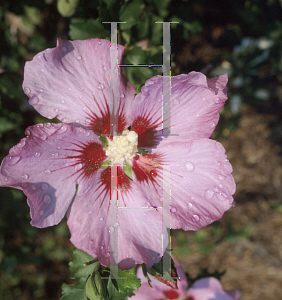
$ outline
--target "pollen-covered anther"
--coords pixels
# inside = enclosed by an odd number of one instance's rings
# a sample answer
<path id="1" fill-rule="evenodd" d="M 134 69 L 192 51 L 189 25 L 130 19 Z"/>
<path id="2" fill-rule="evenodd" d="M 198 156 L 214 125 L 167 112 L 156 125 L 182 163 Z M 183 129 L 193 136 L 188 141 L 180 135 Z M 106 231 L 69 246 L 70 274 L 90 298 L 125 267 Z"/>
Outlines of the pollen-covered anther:
<path id="1" fill-rule="evenodd" d="M 112 162 L 113 163 L 119 163 L 123 164 L 126 160 L 130 164 L 136 153 L 138 151 L 137 147 L 138 141 L 138 134 L 135 132 L 127 129 L 122 132 L 122 135 L 118 136 L 114 136 L 112 141 L 109 141 L 109 145 L 106 149 L 106 154 Z"/>

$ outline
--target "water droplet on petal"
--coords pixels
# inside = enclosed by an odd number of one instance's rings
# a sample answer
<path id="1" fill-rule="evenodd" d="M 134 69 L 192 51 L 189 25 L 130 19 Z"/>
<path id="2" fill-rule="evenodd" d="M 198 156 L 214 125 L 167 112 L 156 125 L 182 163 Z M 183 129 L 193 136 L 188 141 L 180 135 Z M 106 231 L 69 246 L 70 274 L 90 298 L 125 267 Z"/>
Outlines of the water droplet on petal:
<path id="1" fill-rule="evenodd" d="M 112 234 L 114 233 L 114 227 L 110 226 L 109 233 Z"/>
<path id="2" fill-rule="evenodd" d="M 103 255 L 107 258 L 111 257 L 110 256 L 110 253 L 108 252 L 107 252 Z"/>
<path id="3" fill-rule="evenodd" d="M 45 69 L 41 68 L 41 72 L 44 72 L 44 70 Z"/>
<path id="4" fill-rule="evenodd" d="M 219 186 L 222 190 L 223 186 L 222 183 L 221 185 L 220 183 Z"/>
<path id="5" fill-rule="evenodd" d="M 207 99 L 204 97 L 202 97 L 202 100 L 205 101 Z"/>
<path id="6" fill-rule="evenodd" d="M 8 159 L 9 166 L 10 165 L 14 165 L 19 162 L 19 161 L 21 157 L 22 156 L 10 156 Z"/>
<path id="7" fill-rule="evenodd" d="M 153 262 L 155 259 L 154 255 L 152 258 Z"/>
<path id="8" fill-rule="evenodd" d="M 75 58 L 79 61 L 82 59 L 82 56 L 79 55 Z"/>
<path id="9" fill-rule="evenodd" d="M 51 174 L 51 170 L 47 169 L 46 171 L 45 169 L 45 174 L 50 175 Z"/>
<path id="10" fill-rule="evenodd" d="M 7 182 L 9 180 L 5 177 L 4 176 L 4 181 Z"/>
<path id="11" fill-rule="evenodd" d="M 193 204 L 192 203 L 188 203 L 188 208 L 192 208 L 193 206 Z"/>
<path id="12" fill-rule="evenodd" d="M 42 139 L 40 140 L 46 140 L 47 136 L 44 134 L 43 135 L 42 134 L 40 138 Z"/>
<path id="13" fill-rule="evenodd" d="M 31 188 L 32 190 L 36 190 L 36 186 L 34 185 L 32 185 Z"/>
<path id="14" fill-rule="evenodd" d="M 172 212 L 176 212 L 176 208 L 172 208 L 171 210 Z"/>
<path id="15" fill-rule="evenodd" d="M 178 99 L 175 99 L 173 103 L 176 105 L 180 103 Z"/>
<path id="16" fill-rule="evenodd" d="M 62 125 L 58 131 L 59 134 L 61 134 L 67 131 L 68 127 L 66 125 Z"/>
<path id="17" fill-rule="evenodd" d="M 54 110 L 57 114 L 59 110 L 58 109 L 58 108 L 54 109 Z"/>
<path id="18" fill-rule="evenodd" d="M 24 147 L 26 143 L 25 140 L 23 140 L 18 144 L 22 147 Z"/>
<path id="19" fill-rule="evenodd" d="M 43 202 L 48 205 L 49 204 L 51 203 L 51 197 L 49 195 L 45 195 L 43 199 Z"/>
<path id="20" fill-rule="evenodd" d="M 193 163 L 189 162 L 186 162 L 185 164 L 185 168 L 189 171 L 191 172 L 194 171 L 195 167 Z"/>
<path id="21" fill-rule="evenodd" d="M 101 221 L 103 221 L 105 219 L 101 217 L 100 220 Z"/>
<path id="22" fill-rule="evenodd" d="M 61 98 L 60 103 L 64 104 L 66 102 L 64 101 L 66 100 L 62 99 Z"/>
<path id="23" fill-rule="evenodd" d="M 193 215 L 193 220 L 196 222 L 198 222 L 200 218 L 199 217 L 198 215 Z"/>
<path id="24" fill-rule="evenodd" d="M 104 248 L 103 244 L 102 246 L 101 244 L 100 249 L 103 250 Z"/>
<path id="25" fill-rule="evenodd" d="M 44 90 L 42 88 L 38 91 L 43 92 Z"/>
<path id="26" fill-rule="evenodd" d="M 88 117 L 87 119 L 86 117 L 85 122 L 89 124 L 90 122 L 91 124 L 91 121 Z"/>
<path id="27" fill-rule="evenodd" d="M 206 199 L 210 199 L 214 196 L 214 192 L 211 190 L 210 189 L 206 189 L 205 194 L 204 192 L 204 196 Z"/>
<path id="28" fill-rule="evenodd" d="M 25 181 L 26 180 L 29 178 L 29 175 L 27 174 L 23 174 L 22 177 Z"/>
<path id="29" fill-rule="evenodd" d="M 32 105 L 37 104 L 39 101 L 38 97 L 34 96 L 31 98 L 30 97 L 29 103 Z"/>
<path id="30" fill-rule="evenodd" d="M 41 186 L 42 190 L 47 191 L 49 186 L 48 185 L 47 183 L 43 183 Z"/>
<path id="31" fill-rule="evenodd" d="M 23 183 L 22 186 L 22 187 L 26 188 L 24 187 L 27 187 L 27 183 Z"/>
<path id="32" fill-rule="evenodd" d="M 27 87 L 25 87 L 24 90 L 25 94 L 28 95 L 30 94 L 31 90 Z"/>
<path id="33" fill-rule="evenodd" d="M 92 211 L 89 211 L 88 214 L 91 215 L 92 213 Z"/>
<path id="34" fill-rule="evenodd" d="M 67 48 L 63 46 L 61 49 L 61 52 L 65 54 L 67 52 Z"/>
<path id="35" fill-rule="evenodd" d="M 40 152 L 36 152 L 34 156 L 36 157 L 40 157 L 41 155 L 41 153 Z"/>
<path id="36" fill-rule="evenodd" d="M 80 163 L 76 165 L 75 166 L 75 170 L 80 170 L 82 168 L 82 164 Z"/>
<path id="37" fill-rule="evenodd" d="M 220 99 L 219 98 L 215 98 L 215 102 L 217 105 L 220 101 Z"/>
<path id="38" fill-rule="evenodd" d="M 103 66 L 103 70 L 106 71 L 107 69 L 107 67 L 105 66 Z"/>
<path id="39" fill-rule="evenodd" d="M 125 96 L 122 92 L 121 97 L 122 98 L 126 97 Z"/>
<path id="40" fill-rule="evenodd" d="M 223 201 L 227 199 L 227 195 L 223 192 L 224 193 L 220 192 L 216 194 L 217 199 Z"/>
<path id="41" fill-rule="evenodd" d="M 215 122 L 212 122 L 210 125 L 211 128 L 214 128 L 216 126 Z"/>
<path id="42" fill-rule="evenodd" d="M 116 223 L 115 221 L 114 226 L 116 229 L 119 225 L 119 223 L 117 222 Z"/>
<path id="43" fill-rule="evenodd" d="M 57 157 L 59 156 L 59 153 L 57 151 L 56 153 L 52 153 L 52 156 Z"/>
<path id="44" fill-rule="evenodd" d="M 226 178 L 224 175 L 218 175 L 219 180 L 223 180 L 222 181 Z"/>

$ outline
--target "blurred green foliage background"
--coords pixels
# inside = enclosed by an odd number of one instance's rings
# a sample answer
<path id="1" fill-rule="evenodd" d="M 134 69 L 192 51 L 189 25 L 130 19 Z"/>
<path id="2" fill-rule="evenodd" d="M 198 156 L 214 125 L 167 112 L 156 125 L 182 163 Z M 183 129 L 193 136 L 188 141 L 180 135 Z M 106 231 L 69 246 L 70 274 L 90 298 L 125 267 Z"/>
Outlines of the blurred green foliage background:
<path id="1" fill-rule="evenodd" d="M 229 101 L 222 112 L 222 117 L 214 138 L 226 138 L 237 125 L 243 103 L 248 103 L 260 111 L 267 111 L 281 116 L 281 107 L 274 86 L 282 82 L 282 19 L 281 0 L 241 0 L 237 1 L 215 0 L 149 0 L 145 1 L 139 0 L 118 1 L 110 0 L 40 0 L 13 0 L 0 2 L 0 138 L 1 159 L 8 154 L 9 149 L 23 138 L 25 128 L 36 123 L 49 121 L 40 116 L 29 104 L 22 90 L 23 73 L 24 63 L 40 51 L 56 45 L 56 38 L 73 39 L 101 38 L 110 39 L 110 25 L 101 23 L 105 21 L 127 21 L 119 26 L 119 43 L 125 45 L 126 51 L 123 62 L 129 64 L 162 64 L 162 25 L 154 22 L 159 21 L 180 22 L 171 26 L 171 62 L 173 75 L 195 71 L 201 71 L 210 77 L 228 72 L 229 78 Z M 21 299 L 59 299 L 61 282 L 68 280 L 68 269 L 67 264 L 71 257 L 72 246 L 69 241 L 69 233 L 64 221 L 57 226 L 40 230 L 30 226 L 29 210 L 24 195 L 19 191 L 8 188 L 0 188 L 0 298 L 4 300 Z M 191 240 L 187 240 L 181 231 L 176 237 L 181 253 L 187 255 L 192 251 L 189 246 L 192 242 L 201 251 L 211 251 L 213 244 L 225 239 L 234 240 L 247 237 L 252 228 L 242 228 L 231 224 L 223 229 L 216 223 L 207 229 L 196 232 Z M 126 67 L 125 71 L 128 78 L 138 91 L 147 79 L 161 72 L 160 68 L 140 68 Z M 276 142 L 281 143 L 282 135 L 276 134 Z"/>

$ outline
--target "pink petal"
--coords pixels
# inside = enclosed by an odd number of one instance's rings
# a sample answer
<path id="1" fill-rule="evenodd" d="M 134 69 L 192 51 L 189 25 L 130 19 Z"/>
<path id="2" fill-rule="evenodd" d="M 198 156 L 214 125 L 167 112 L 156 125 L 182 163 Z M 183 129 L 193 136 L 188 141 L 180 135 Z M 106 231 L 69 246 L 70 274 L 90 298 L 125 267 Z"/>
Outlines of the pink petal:
<path id="1" fill-rule="evenodd" d="M 128 113 L 135 91 L 132 85 L 125 79 L 117 65 L 111 66 L 110 42 L 106 40 L 92 39 L 85 40 L 67 41 L 58 39 L 57 47 L 43 51 L 36 55 L 31 62 L 27 62 L 25 66 L 23 88 L 25 92 L 30 98 L 29 103 L 40 113 L 44 116 L 51 119 L 56 117 L 63 122 L 76 122 L 82 125 L 92 128 L 96 134 L 107 133 L 110 125 L 109 110 L 109 106 L 111 98 L 110 81 L 111 67 L 118 71 L 118 91 L 116 96 L 119 101 L 119 133 L 128 125 Z M 121 63 L 124 47 L 118 44 L 118 63 Z"/>
<path id="2" fill-rule="evenodd" d="M 216 278 L 210 277 L 208 278 L 204 278 L 197 281 L 192 285 L 188 292 L 187 297 L 189 300 L 189 296 L 194 298 L 196 300 L 208 300 L 212 299 L 221 300 L 232 300 L 236 299 L 232 297 L 225 292 L 222 287 L 220 283 Z"/>
<path id="3" fill-rule="evenodd" d="M 171 194 L 171 228 L 177 229 L 181 228 L 185 230 L 198 230 L 203 227 L 222 217 L 223 213 L 231 207 L 233 202 L 232 194 L 235 192 L 235 185 L 234 180 L 231 174 L 232 168 L 226 156 L 225 151 L 222 145 L 214 140 L 204 139 L 200 139 L 185 143 L 178 142 L 172 143 L 161 143 L 159 147 L 150 154 L 144 155 L 140 158 L 133 161 L 134 180 L 143 190 L 147 196 L 152 206 L 162 206 L 161 200 L 163 196 L 163 183 L 170 184 L 170 190 L 165 190 L 164 192 Z M 141 170 L 150 170 L 147 176 L 147 181 L 142 180 Z M 150 162 L 146 164 L 146 156 L 156 157 L 154 166 Z M 170 171 L 165 169 L 170 165 Z"/>
<path id="4" fill-rule="evenodd" d="M 147 207 L 148 200 L 144 194 L 134 182 L 130 181 L 119 167 L 118 180 L 119 185 L 118 192 L 118 223 L 111 227 L 110 201 L 116 201 L 116 191 L 113 192 L 112 199 L 110 199 L 111 177 L 110 167 L 97 171 L 94 185 L 83 197 L 77 196 L 71 207 L 68 217 L 68 223 L 71 233 L 71 242 L 78 248 L 98 258 L 101 263 L 106 266 L 110 266 L 110 236 L 118 232 L 118 257 L 115 257 L 121 269 L 129 269 L 133 267 L 137 264 L 145 263 L 150 267 L 155 263 L 159 261 L 162 255 L 162 216 L 156 209 L 152 209 Z M 164 246 L 168 240 L 166 236 L 164 240 Z"/>
<path id="5" fill-rule="evenodd" d="M 219 112 L 223 106 L 227 98 L 226 93 L 227 90 L 225 86 L 227 81 L 227 75 L 225 74 L 208 80 L 202 73 L 194 72 L 190 73 L 171 77 L 171 133 L 180 135 L 178 136 L 170 136 L 163 139 L 166 141 L 185 141 L 202 138 L 209 138 L 216 127 L 219 117 Z M 155 76 L 147 81 L 139 94 L 135 98 L 131 113 L 132 130 L 138 133 L 139 147 L 153 148 L 159 143 L 160 137 L 156 137 L 156 134 L 160 134 L 162 129 L 162 108 L 166 121 L 170 116 L 170 109 L 169 105 L 162 106 L 162 76 Z"/>
<path id="6" fill-rule="evenodd" d="M 98 137 L 92 131 L 77 127 L 77 128 L 63 124 L 48 124 L 40 124 L 30 127 L 26 131 L 27 137 L 21 140 L 21 142 L 10 150 L 9 155 L 5 157 L 1 165 L 1 170 L 0 185 L 13 187 L 22 190 L 27 195 L 29 204 L 31 211 L 32 225 L 40 228 L 54 225 L 59 223 L 65 214 L 75 194 L 76 184 L 79 184 L 81 191 L 88 189 L 89 181 L 85 181 L 81 173 L 85 167 L 77 157 L 77 151 L 81 151 L 79 145 L 84 142 L 90 141 L 100 144 Z M 105 159 L 105 155 L 103 149 L 102 152 L 100 159 Z"/>

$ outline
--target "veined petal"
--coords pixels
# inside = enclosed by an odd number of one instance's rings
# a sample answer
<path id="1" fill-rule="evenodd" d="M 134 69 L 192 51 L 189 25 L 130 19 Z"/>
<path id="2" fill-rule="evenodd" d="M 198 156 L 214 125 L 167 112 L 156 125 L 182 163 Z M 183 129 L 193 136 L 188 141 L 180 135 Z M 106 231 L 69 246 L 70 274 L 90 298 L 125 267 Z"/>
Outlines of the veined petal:
<path id="1" fill-rule="evenodd" d="M 0 174 L 0 185 L 13 187 L 21 190 L 27 195 L 29 204 L 31 211 L 32 225 L 40 228 L 54 225 L 59 223 L 65 214 L 75 194 L 76 188 L 76 184 L 79 184 L 80 191 L 86 191 L 92 183 L 89 179 L 89 173 L 85 171 L 86 165 L 83 159 L 85 155 L 81 157 L 79 154 L 87 143 L 98 145 L 95 154 L 96 165 L 102 162 L 106 157 L 99 139 L 91 130 L 85 130 L 84 128 L 69 126 L 66 124 L 48 124 L 40 124 L 27 128 L 26 133 L 27 137 L 21 140 L 21 142 L 10 150 L 9 155 L 5 157 L 1 165 Z M 92 161 L 87 161 L 89 165 L 93 167 L 92 171 L 94 174 L 95 165 Z"/>
<path id="2" fill-rule="evenodd" d="M 26 63 L 25 67 L 23 87 L 25 92 L 30 99 L 29 102 L 39 113 L 48 118 L 52 118 L 56 117 L 63 122 L 71 123 L 76 122 L 92 129 L 97 134 L 109 134 L 110 123 L 109 108 L 112 94 L 115 94 L 116 101 L 119 105 L 118 131 L 121 132 L 128 124 L 128 113 L 135 91 L 134 87 L 126 80 L 117 64 L 111 66 L 111 53 L 110 49 L 114 49 L 117 45 L 110 44 L 111 41 L 95 39 L 69 41 L 58 39 L 57 47 L 40 52 L 34 57 L 32 61 Z M 112 91 L 110 78 L 111 74 L 111 68 L 116 72 L 118 81 L 117 85 L 118 91 Z M 124 47 L 118 44 L 118 64 L 121 63 Z"/>
<path id="3" fill-rule="evenodd" d="M 132 107 L 131 114 L 132 130 L 138 133 L 139 142 L 137 146 L 142 147 L 152 148 L 156 147 L 161 139 L 167 142 L 178 141 L 186 142 L 193 139 L 205 138 L 209 138 L 217 125 L 219 117 L 219 112 L 227 99 L 226 92 L 227 75 L 225 74 L 208 80 L 206 76 L 198 72 L 193 72 L 171 77 L 171 103 L 162 103 L 162 76 L 156 76 L 146 81 L 145 86 L 141 88 L 141 93 L 136 96 Z M 179 136 L 164 136 L 162 137 L 156 136 L 162 133 L 162 123 L 170 119 L 171 117 L 171 134 L 175 134 Z M 161 117 L 164 116 L 164 121 Z"/>
<path id="4" fill-rule="evenodd" d="M 163 229 L 161 213 L 155 209 L 148 208 L 147 205 L 148 200 L 140 188 L 125 175 L 122 169 L 118 166 L 118 189 L 113 191 L 110 196 L 111 182 L 111 169 L 109 167 L 104 170 L 100 169 L 95 178 L 95 183 L 88 193 L 81 197 L 78 195 L 75 199 L 68 214 L 68 223 L 71 233 L 71 242 L 78 248 L 98 258 L 101 263 L 106 266 L 110 266 L 110 262 L 111 250 L 110 246 L 111 236 L 118 234 L 118 257 L 113 253 L 115 259 L 118 263 L 119 268 L 124 269 L 129 269 L 133 267 L 137 264 L 145 263 L 150 267 L 161 259 L 162 253 L 162 233 L 164 232 L 164 248 L 168 241 L 168 239 Z M 117 201 L 118 196 L 118 222 L 111 228 L 111 212 L 110 201 Z"/>
<path id="5" fill-rule="evenodd" d="M 186 143 L 177 142 L 175 143 L 161 143 L 158 148 L 148 155 L 159 158 L 159 164 L 157 164 L 155 169 L 150 169 L 153 175 L 147 175 L 147 182 L 139 175 L 140 169 L 145 170 L 149 168 L 152 164 L 148 162 L 146 167 L 145 158 L 133 161 L 134 180 L 143 190 L 152 203 L 160 207 L 164 192 L 171 196 L 171 228 L 176 229 L 181 228 L 185 230 L 198 230 L 203 227 L 222 217 L 223 213 L 231 207 L 233 203 L 233 199 L 232 195 L 235 191 L 235 185 L 234 180 L 231 174 L 232 168 L 225 154 L 225 150 L 221 144 L 215 141 L 203 138 Z"/>

